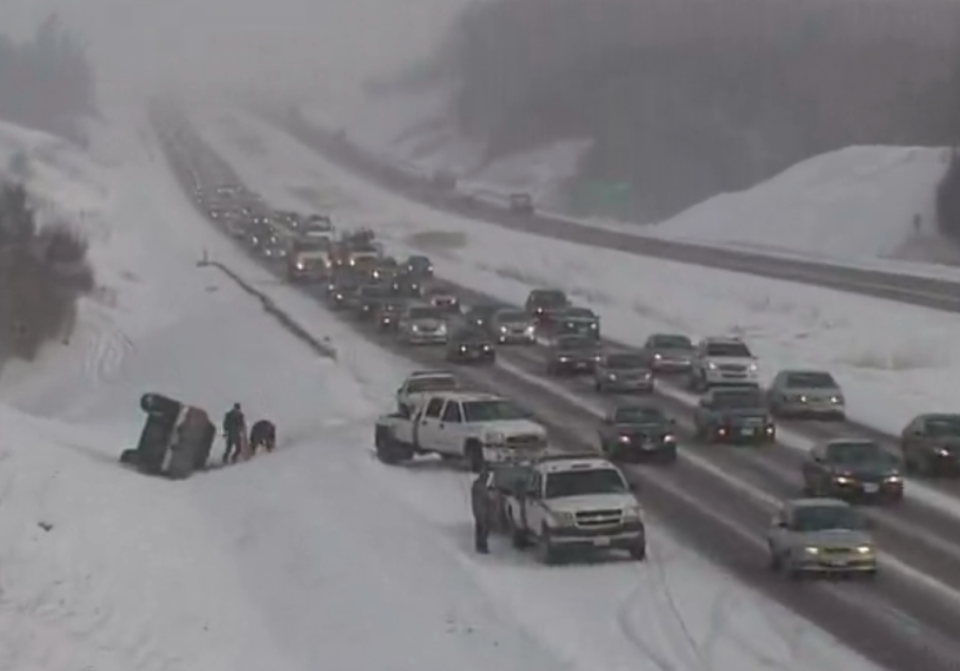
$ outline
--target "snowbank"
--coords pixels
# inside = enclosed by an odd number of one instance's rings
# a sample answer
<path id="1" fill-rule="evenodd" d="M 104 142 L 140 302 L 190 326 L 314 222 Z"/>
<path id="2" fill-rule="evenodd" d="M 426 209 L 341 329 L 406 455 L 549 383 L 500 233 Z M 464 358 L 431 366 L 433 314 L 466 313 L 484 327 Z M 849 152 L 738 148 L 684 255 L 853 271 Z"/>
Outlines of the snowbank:
<path id="1" fill-rule="evenodd" d="M 253 157 L 241 151 L 213 122 L 206 127 L 212 137 L 220 136 L 219 148 L 267 196 L 288 201 L 312 194 L 297 184 L 328 184 L 321 194 L 314 189 L 312 205 L 339 212 L 339 218 L 369 226 L 402 245 L 422 244 L 431 236 L 409 236 L 432 231 L 458 232 L 465 242 L 460 249 L 423 249 L 434 257 L 441 272 L 451 279 L 512 301 L 521 301 L 532 286 L 558 286 L 601 313 L 607 334 L 623 342 L 639 344 L 650 332 L 679 331 L 697 335 L 736 334 L 744 337 L 761 358 L 766 378 L 787 367 L 814 367 L 832 370 L 845 388 L 851 417 L 895 434 L 918 412 L 952 411 L 953 392 L 960 367 L 960 317 L 921 308 L 788 283 L 584 247 L 523 234 L 443 214 L 385 193 L 326 162 L 279 131 L 255 119 L 243 118 L 244 127 L 257 132 L 272 151 Z M 913 327 L 923 323 L 922 332 Z"/>
<path id="2" fill-rule="evenodd" d="M 743 192 L 719 195 L 689 209 L 647 231 L 676 239 L 808 252 L 845 261 L 898 255 L 913 238 L 937 238 L 934 198 L 936 186 L 944 171 L 943 149 L 865 146 L 849 148 L 815 157 L 794 166 L 777 176 Z M 914 229 L 914 216 L 920 216 L 920 231 Z"/>

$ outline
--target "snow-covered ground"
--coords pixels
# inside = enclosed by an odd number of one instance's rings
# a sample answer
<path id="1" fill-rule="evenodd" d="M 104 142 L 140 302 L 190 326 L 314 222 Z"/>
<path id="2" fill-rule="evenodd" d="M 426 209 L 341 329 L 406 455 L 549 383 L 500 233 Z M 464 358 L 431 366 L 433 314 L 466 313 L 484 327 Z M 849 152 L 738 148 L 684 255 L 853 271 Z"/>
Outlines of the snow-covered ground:
<path id="1" fill-rule="evenodd" d="M 750 189 L 716 196 L 654 226 L 639 226 L 602 220 L 586 220 L 595 225 L 685 241 L 753 248 L 760 250 L 801 253 L 845 262 L 893 258 L 928 264 L 960 265 L 960 248 L 937 235 L 934 205 L 935 188 L 944 171 L 949 152 L 940 148 L 865 146 L 848 148 L 813 157 Z M 304 110 L 305 118 L 346 128 L 352 140 L 383 157 L 428 171 L 441 167 L 458 170 L 464 177 L 463 188 L 482 194 L 501 194 L 520 189 L 531 193 L 545 210 L 554 209 L 561 199 L 556 190 L 573 174 L 590 141 L 567 140 L 482 166 L 482 147 L 460 140 L 439 119 L 445 99 L 439 94 L 432 96 L 395 95 L 379 103 L 340 109 Z"/>
<path id="2" fill-rule="evenodd" d="M 108 187 L 96 209 L 93 243 L 112 300 L 90 301 L 72 345 L 48 349 L 36 364 L 0 381 L 0 642 L 0 669 L 14 671 L 171 671 L 361 669 L 569 670 L 701 668 L 704 655 L 716 670 L 778 668 L 859 671 L 873 668 L 822 633 L 734 581 L 654 527 L 650 562 L 642 566 L 628 562 L 545 570 L 499 542 L 489 558 L 471 553 L 468 477 L 439 469 L 389 469 L 370 458 L 370 421 L 387 403 L 408 365 L 359 341 L 303 295 L 283 286 L 243 257 L 188 209 L 135 111 L 121 109 L 97 135 L 94 150 L 107 164 L 97 168 L 97 182 Z M 281 448 L 275 455 L 178 483 L 147 478 L 118 467 L 116 456 L 139 436 L 139 395 L 147 390 L 169 393 L 218 413 L 239 400 L 251 418 L 267 415 L 279 425 Z M 338 350 L 338 362 L 318 359 L 217 270 L 194 265 L 204 250 L 244 276 L 316 333 L 328 336 Z M 73 185 L 51 183 L 63 213 L 83 209 L 65 197 Z"/>
<path id="3" fill-rule="evenodd" d="M 248 133 L 261 138 L 262 153 L 247 153 L 234 140 L 235 131 L 221 125 L 219 112 L 209 114 L 203 128 L 249 182 L 273 198 L 330 210 L 342 219 L 371 226 L 401 246 L 422 250 L 434 256 L 445 277 L 516 302 L 522 301 L 532 286 L 558 286 L 602 314 L 606 333 L 622 342 L 639 344 L 650 332 L 679 331 L 693 335 L 738 334 L 759 354 L 767 378 L 782 368 L 815 367 L 832 370 L 845 389 L 851 417 L 895 434 L 917 413 L 955 410 L 954 392 L 960 368 L 960 316 L 790 283 L 595 249 L 518 233 L 436 212 L 377 189 L 328 163 L 271 126 L 250 117 L 230 115 Z"/>

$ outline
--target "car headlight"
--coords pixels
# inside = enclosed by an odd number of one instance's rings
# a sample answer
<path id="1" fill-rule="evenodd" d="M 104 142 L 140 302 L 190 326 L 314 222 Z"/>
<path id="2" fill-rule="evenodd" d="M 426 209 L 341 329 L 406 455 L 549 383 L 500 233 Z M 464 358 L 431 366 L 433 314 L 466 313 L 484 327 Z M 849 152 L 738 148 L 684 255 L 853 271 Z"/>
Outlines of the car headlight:
<path id="1" fill-rule="evenodd" d="M 305 264 L 302 262 L 297 262 L 296 264 L 296 268 L 299 270 L 305 270 Z"/>
<path id="2" fill-rule="evenodd" d="M 506 442 L 506 438 L 504 433 L 498 432 L 489 432 L 484 435 L 484 440 L 486 444 L 491 445 L 502 445 Z"/>
<path id="3" fill-rule="evenodd" d="M 861 555 L 869 555 L 874 553 L 874 548 L 868 545 L 861 545 L 856 548 L 856 552 Z"/>
<path id="4" fill-rule="evenodd" d="M 619 442 L 623 443 L 627 443 L 631 442 L 631 436 L 627 435 L 623 435 L 619 436 Z"/>
<path id="5" fill-rule="evenodd" d="M 951 451 L 949 449 L 941 447 L 936 450 L 936 454 L 941 457 L 948 457 L 951 455 Z"/>
<path id="6" fill-rule="evenodd" d="M 902 482 L 902 477 L 898 474 L 891 474 L 884 479 L 888 483 L 892 483 L 894 484 Z"/>
<path id="7" fill-rule="evenodd" d="M 818 555 L 820 552 L 820 548 L 813 546 L 808 546 L 804 548 L 804 553 L 808 555 Z"/>
<path id="8" fill-rule="evenodd" d="M 609 373 L 607 377 L 608 377 L 609 380 L 613 381 L 617 380 L 617 375 L 614 373 Z"/>
<path id="9" fill-rule="evenodd" d="M 459 349 L 461 353 L 463 353 L 467 352 L 467 348 L 465 345 L 461 345 Z"/>
<path id="10" fill-rule="evenodd" d="M 562 527 L 570 527 L 576 525 L 576 517 L 575 513 L 563 511 L 552 511 L 551 516 L 556 525 Z"/>
<path id="11" fill-rule="evenodd" d="M 850 477 L 845 475 L 837 475 L 834 479 L 837 484 L 851 484 L 854 480 Z"/>
<path id="12" fill-rule="evenodd" d="M 440 325 L 437 330 L 437 333 L 441 334 L 445 334 L 447 332 L 447 328 L 446 324 L 440 324 Z"/>
<path id="13" fill-rule="evenodd" d="M 508 331 L 507 327 L 503 326 L 501 326 L 499 330 L 500 330 L 500 333 L 504 334 L 508 332 Z"/>
<path id="14" fill-rule="evenodd" d="M 527 335 L 531 335 L 532 336 L 534 334 L 535 330 L 533 325 L 530 325 L 526 327 L 525 332 Z"/>
<path id="15" fill-rule="evenodd" d="M 716 370 L 718 366 L 715 362 L 708 362 L 707 365 L 708 369 L 712 370 Z"/>
<path id="16" fill-rule="evenodd" d="M 569 357 L 565 356 L 566 355 L 562 355 L 558 357 L 558 361 L 562 363 L 566 363 L 569 361 Z"/>
<path id="17" fill-rule="evenodd" d="M 832 403 L 836 404 L 840 404 L 844 402 L 844 399 L 842 395 L 835 395 L 830 398 Z"/>
<path id="18" fill-rule="evenodd" d="M 638 522 L 642 520 L 642 509 L 638 506 L 633 506 L 635 507 L 630 507 L 623 510 L 623 520 L 626 522 Z"/>
<path id="19" fill-rule="evenodd" d="M 748 370 L 751 372 L 758 372 L 758 366 L 756 363 L 752 363 L 748 366 Z"/>
<path id="20" fill-rule="evenodd" d="M 662 354 L 659 353 L 655 353 L 653 356 L 655 360 L 662 360 Z"/>
<path id="21" fill-rule="evenodd" d="M 337 293 L 335 296 L 336 300 L 343 300 L 344 297 L 342 293 Z"/>

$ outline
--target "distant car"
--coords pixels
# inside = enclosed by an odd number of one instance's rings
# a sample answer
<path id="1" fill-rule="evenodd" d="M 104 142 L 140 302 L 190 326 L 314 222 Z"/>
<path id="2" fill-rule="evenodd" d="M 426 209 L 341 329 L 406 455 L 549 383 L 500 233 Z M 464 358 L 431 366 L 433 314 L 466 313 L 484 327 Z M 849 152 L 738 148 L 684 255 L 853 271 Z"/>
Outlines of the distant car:
<path id="1" fill-rule="evenodd" d="M 563 291 L 554 289 L 534 289 L 529 294 L 525 304 L 525 309 L 527 313 L 537 318 L 541 317 L 550 312 L 560 311 L 565 310 L 571 306 L 569 299 Z"/>
<path id="2" fill-rule="evenodd" d="M 398 331 L 401 342 L 409 345 L 428 344 L 446 344 L 448 338 L 447 313 L 431 305 L 419 303 L 421 304 L 409 304 L 401 316 Z"/>
<path id="3" fill-rule="evenodd" d="M 535 208 L 531 195 L 524 193 L 511 193 L 508 198 L 508 207 L 510 212 L 515 214 L 530 215 L 535 213 Z"/>
<path id="4" fill-rule="evenodd" d="M 403 265 L 406 272 L 413 276 L 421 278 L 432 278 L 434 274 L 434 267 L 429 257 L 421 255 L 414 255 L 409 257 Z"/>
<path id="5" fill-rule="evenodd" d="M 378 311 L 381 304 L 392 299 L 393 294 L 389 286 L 381 284 L 368 284 L 360 287 L 357 296 L 357 300 L 355 306 L 356 312 L 355 316 L 359 319 L 366 321 L 371 320 Z"/>
<path id="6" fill-rule="evenodd" d="M 654 379 L 646 358 L 642 353 L 626 352 L 617 352 L 604 354 L 597 363 L 594 371 L 595 389 L 599 392 L 652 392 L 654 388 Z"/>
<path id="7" fill-rule="evenodd" d="M 524 311 L 508 308 L 499 310 L 492 315 L 490 322 L 491 331 L 499 344 L 532 344 L 536 342 L 535 326 L 530 316 Z"/>
<path id="8" fill-rule="evenodd" d="M 374 314 L 374 320 L 379 330 L 384 331 L 393 331 L 397 330 L 400 318 L 406 305 L 404 300 L 389 296 L 379 303 Z"/>
<path id="9" fill-rule="evenodd" d="M 877 550 L 866 521 L 861 514 L 842 501 L 828 498 L 796 499 L 784 502 L 778 510 L 767 533 L 771 570 L 784 571 L 791 578 L 798 579 L 810 574 L 831 574 L 835 573 L 858 574 L 871 578 L 877 574 L 878 568 Z"/>
<path id="10" fill-rule="evenodd" d="M 768 389 L 768 402 L 772 413 L 780 417 L 819 417 L 843 420 L 845 416 L 845 400 L 841 388 L 830 373 L 824 371 L 804 370 L 786 370 L 780 372 L 775 376 Z"/>
<path id="11" fill-rule="evenodd" d="M 451 291 L 442 287 L 432 287 L 425 291 L 425 297 L 429 303 L 438 309 L 448 313 L 460 313 L 460 302 L 458 296 Z"/>
<path id="12" fill-rule="evenodd" d="M 809 495 L 849 499 L 871 499 L 893 501 L 901 500 L 904 493 L 904 482 L 900 472 L 899 460 L 873 441 L 860 439 L 836 439 L 813 446 L 801 467 L 805 493 Z"/>
<path id="13" fill-rule="evenodd" d="M 470 306 L 463 315 L 463 320 L 465 324 L 472 328 L 479 329 L 489 334 L 493 334 L 492 327 L 492 319 L 495 314 L 502 309 L 502 306 L 497 304 L 484 304 Z"/>
<path id="14" fill-rule="evenodd" d="M 772 419 L 769 414 L 762 392 L 756 386 L 714 388 L 701 399 L 694 415 L 695 431 L 698 439 L 714 442 L 735 443 L 767 443 L 775 441 L 776 430 Z"/>
<path id="15" fill-rule="evenodd" d="M 565 309 L 549 313 L 549 322 L 544 325 L 545 329 L 555 335 L 564 335 L 573 334 L 586 335 L 598 339 L 600 338 L 600 319 L 598 315 L 588 308 L 576 307 L 569 307 Z"/>
<path id="16" fill-rule="evenodd" d="M 327 302 L 331 309 L 338 310 L 345 309 L 349 305 L 361 286 L 359 278 L 350 274 L 341 274 L 335 278 L 328 284 L 326 296 Z"/>
<path id="17" fill-rule="evenodd" d="M 733 337 L 710 337 L 701 341 L 692 360 L 689 382 L 689 386 L 692 390 L 705 391 L 715 386 L 730 385 L 738 386 L 759 384 L 759 370 L 756 358 L 748 347 L 741 339 Z"/>
<path id="18" fill-rule="evenodd" d="M 435 370 L 422 370 L 411 373 L 396 392 L 396 398 L 398 410 L 405 408 L 411 410 L 432 393 L 459 390 L 461 386 L 456 376 L 451 371 Z"/>
<path id="19" fill-rule="evenodd" d="M 478 329 L 465 328 L 453 333 L 448 340 L 447 344 L 446 357 L 448 361 L 459 363 L 484 363 L 491 364 L 496 360 L 496 355 L 494 343 L 486 333 Z"/>
<path id="20" fill-rule="evenodd" d="M 392 289 L 395 295 L 399 297 L 412 299 L 421 297 L 423 293 L 423 286 L 420 277 L 407 272 L 395 277 L 391 283 Z"/>
<path id="21" fill-rule="evenodd" d="M 600 347 L 596 340 L 588 336 L 576 335 L 560 336 L 553 341 L 545 348 L 546 366 L 547 374 L 553 376 L 583 374 L 592 374 L 598 362 L 602 357 Z"/>
<path id="22" fill-rule="evenodd" d="M 403 274 L 403 268 L 399 266 L 396 260 L 391 257 L 386 257 L 379 260 L 375 266 L 369 270 L 369 274 L 372 279 L 379 282 L 384 282 L 392 284 L 392 282 Z"/>
<path id="23" fill-rule="evenodd" d="M 902 431 L 900 444 L 905 470 L 927 477 L 949 474 L 955 476 L 960 475 L 960 414 L 923 414 L 914 418 Z"/>
<path id="24" fill-rule="evenodd" d="M 675 462 L 677 458 L 676 422 L 656 406 L 634 405 L 624 405 L 616 408 L 603 419 L 599 429 L 601 449 L 605 456 L 613 461 L 628 461 L 657 460 L 669 463 Z"/>
<path id="25" fill-rule="evenodd" d="M 690 338 L 684 335 L 674 334 L 653 334 L 646 339 L 643 349 L 651 369 L 657 374 L 682 373 L 688 373 L 691 368 L 692 362 L 696 349 Z"/>

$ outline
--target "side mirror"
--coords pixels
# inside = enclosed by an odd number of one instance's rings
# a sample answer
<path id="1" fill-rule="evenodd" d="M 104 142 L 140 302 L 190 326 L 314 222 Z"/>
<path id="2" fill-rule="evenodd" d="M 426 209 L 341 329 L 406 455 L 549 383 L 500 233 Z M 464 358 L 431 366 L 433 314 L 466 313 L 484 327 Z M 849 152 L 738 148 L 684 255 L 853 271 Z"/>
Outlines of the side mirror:
<path id="1" fill-rule="evenodd" d="M 635 493 L 640 491 L 640 486 L 639 482 L 635 481 L 628 481 L 628 487 L 630 491 Z"/>
<path id="2" fill-rule="evenodd" d="M 709 401 L 706 399 L 700 399 L 699 403 L 698 404 L 699 407 L 704 409 L 709 408 Z"/>
<path id="3" fill-rule="evenodd" d="M 775 520 L 773 523 L 773 527 L 777 528 L 786 529 L 787 527 L 787 523 L 783 520 Z"/>
<path id="4" fill-rule="evenodd" d="M 668 421 L 668 425 L 672 427 L 678 426 L 677 425 L 677 420 L 674 418 L 670 418 Z"/>

